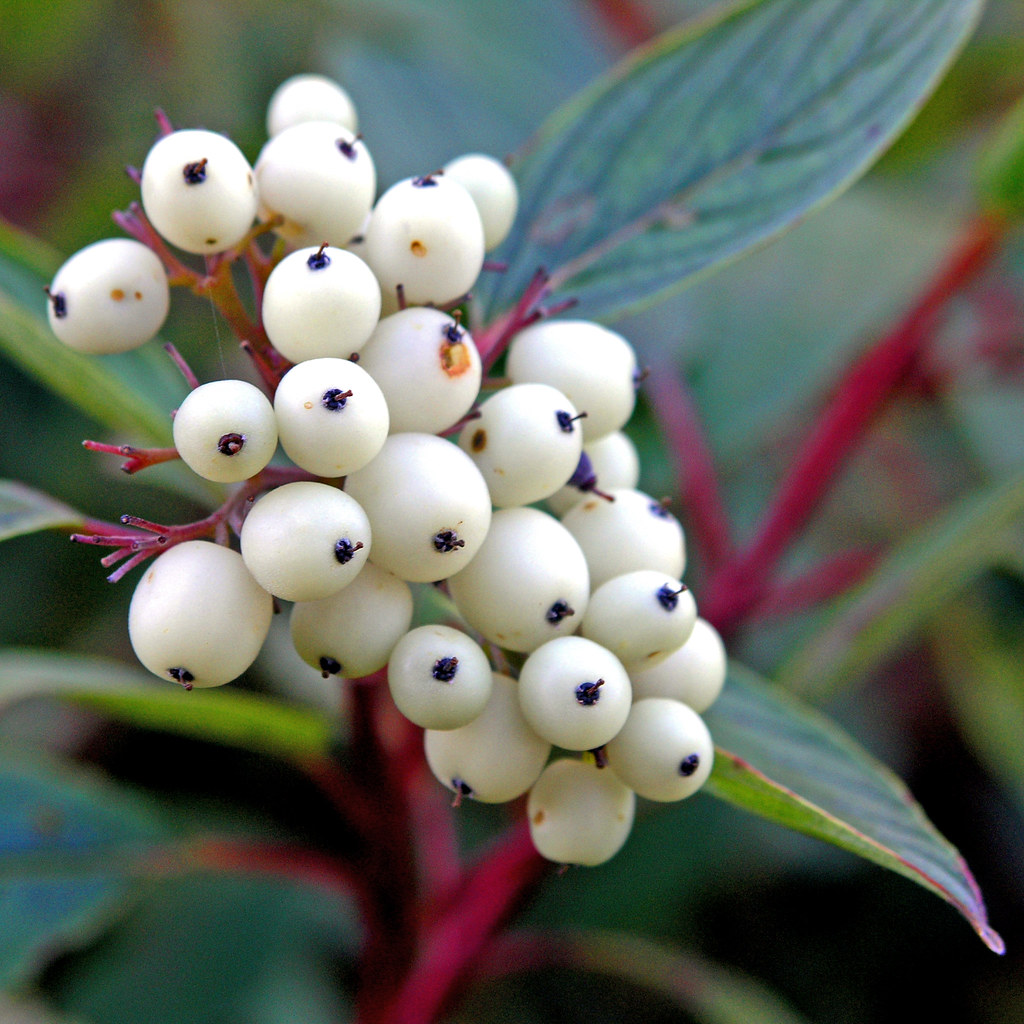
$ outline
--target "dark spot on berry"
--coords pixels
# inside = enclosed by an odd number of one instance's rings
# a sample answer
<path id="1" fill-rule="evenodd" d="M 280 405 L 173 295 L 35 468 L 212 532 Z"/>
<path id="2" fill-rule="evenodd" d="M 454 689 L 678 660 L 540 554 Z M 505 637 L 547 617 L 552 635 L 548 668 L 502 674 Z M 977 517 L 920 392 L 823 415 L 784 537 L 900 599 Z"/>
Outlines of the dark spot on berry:
<path id="1" fill-rule="evenodd" d="M 342 664 L 332 657 L 326 655 L 319 658 L 319 664 L 323 677 L 327 678 L 331 675 L 338 675 L 342 670 Z"/>
<path id="2" fill-rule="evenodd" d="M 307 260 L 307 266 L 312 270 L 318 270 L 323 269 L 331 264 L 331 260 L 325 251 L 328 246 L 328 242 L 324 242 L 316 253 L 310 255 Z"/>
<path id="3" fill-rule="evenodd" d="M 592 462 L 586 453 L 582 452 L 575 471 L 567 484 L 574 486 L 580 490 L 586 492 L 591 490 L 596 486 L 597 478 L 593 468 Z"/>
<path id="4" fill-rule="evenodd" d="M 355 160 L 358 154 L 355 144 L 362 136 L 358 134 L 350 141 L 340 138 L 336 142 L 337 147 L 342 154 L 350 160 Z"/>
<path id="5" fill-rule="evenodd" d="M 434 664 L 431 673 L 433 678 L 439 681 L 448 683 L 452 681 L 457 673 L 458 663 L 458 658 L 453 656 L 439 658 Z"/>
<path id="6" fill-rule="evenodd" d="M 637 390 L 650 374 L 650 368 L 647 367 L 635 369 L 632 378 L 634 388 Z"/>
<path id="7" fill-rule="evenodd" d="M 661 606 L 668 611 L 673 611 L 678 605 L 678 595 L 688 589 L 685 584 L 680 584 L 680 589 L 674 591 L 670 584 L 666 583 L 661 586 L 656 593 L 656 597 Z"/>
<path id="8" fill-rule="evenodd" d="M 700 764 L 700 757 L 695 753 L 683 759 L 679 766 L 679 775 L 686 777 L 690 777 L 696 772 Z"/>
<path id="9" fill-rule="evenodd" d="M 352 541 L 348 537 L 343 537 L 336 542 L 334 549 L 335 557 L 338 562 L 343 565 L 348 563 L 353 558 L 356 551 L 364 547 L 363 542 L 357 542 L 353 545 Z"/>
<path id="10" fill-rule="evenodd" d="M 485 449 L 487 442 L 487 435 L 485 430 L 481 428 L 476 430 L 472 436 L 470 444 L 472 451 L 479 453 Z"/>
<path id="11" fill-rule="evenodd" d="M 603 745 L 588 752 L 593 756 L 595 767 L 602 769 L 608 766 L 608 758 L 606 748 L 607 747 Z"/>
<path id="12" fill-rule="evenodd" d="M 455 531 L 450 529 L 443 529 L 434 535 L 432 542 L 436 551 L 443 553 L 447 553 L 465 546 L 464 540 L 460 539 Z"/>
<path id="13" fill-rule="evenodd" d="M 193 687 L 194 677 L 192 673 L 185 668 L 181 667 L 172 667 L 167 670 L 169 676 L 175 681 L 181 684 L 186 691 L 190 691 Z"/>
<path id="14" fill-rule="evenodd" d="M 451 781 L 451 785 L 455 792 L 454 798 L 452 802 L 452 807 L 459 807 L 463 798 L 466 797 L 472 798 L 474 794 L 473 789 L 463 780 L 455 776 Z"/>
<path id="15" fill-rule="evenodd" d="M 183 169 L 183 174 L 185 181 L 188 185 L 194 185 L 199 184 L 205 181 L 207 176 L 206 169 L 208 161 L 206 157 L 198 161 L 187 163 Z"/>
<path id="16" fill-rule="evenodd" d="M 47 287 L 46 293 L 51 303 L 54 315 L 57 319 L 66 317 L 67 313 L 66 295 L 61 292 L 51 293 Z"/>
<path id="17" fill-rule="evenodd" d="M 543 809 L 538 809 L 533 816 L 532 821 L 535 826 L 542 824 L 545 818 L 545 813 Z"/>
<path id="18" fill-rule="evenodd" d="M 461 342 L 465 332 L 461 325 L 461 311 L 456 309 L 453 322 L 445 325 L 442 329 L 442 333 L 452 345 Z"/>
<path id="19" fill-rule="evenodd" d="M 545 614 L 546 621 L 554 625 L 559 624 L 564 618 L 575 615 L 575 611 L 565 600 L 559 599 L 552 604 Z"/>
<path id="20" fill-rule="evenodd" d="M 417 177 L 412 180 L 412 186 L 419 188 L 436 186 L 438 183 L 435 178 L 443 173 L 441 170 L 429 174 Z"/>
<path id="21" fill-rule="evenodd" d="M 665 502 L 652 502 L 649 506 L 649 511 L 654 515 L 660 518 L 667 519 L 672 519 L 672 514 L 668 511 L 667 504 L 667 498 Z"/>
<path id="22" fill-rule="evenodd" d="M 337 388 L 333 388 L 326 391 L 323 395 L 321 401 L 322 405 L 329 411 L 337 411 L 342 409 L 346 406 L 347 399 L 354 394 L 351 390 L 343 391 Z"/>
<path id="23" fill-rule="evenodd" d="M 421 240 L 413 240 L 410 244 L 410 252 L 417 257 L 424 257 L 427 253 L 427 248 Z"/>
<path id="24" fill-rule="evenodd" d="M 136 291 L 132 294 L 134 294 L 134 299 L 138 301 L 142 300 L 143 296 L 141 292 L 137 291 Z"/>
<path id="25" fill-rule="evenodd" d="M 110 293 L 110 298 L 116 302 L 120 302 L 124 300 L 125 296 L 123 289 L 115 288 Z"/>
<path id="26" fill-rule="evenodd" d="M 246 441 L 246 436 L 238 433 L 228 433 L 221 436 L 217 444 L 217 450 L 222 454 L 229 457 L 238 454 L 243 448 Z"/>
<path id="27" fill-rule="evenodd" d="M 583 412 L 574 417 L 567 411 L 563 410 L 558 410 L 555 415 L 558 425 L 563 432 L 570 433 L 574 432 L 574 422 L 579 419 L 586 417 L 587 413 Z"/>
<path id="28" fill-rule="evenodd" d="M 577 702 L 583 706 L 592 706 L 598 703 L 600 696 L 600 687 L 604 685 L 604 679 L 599 679 L 595 682 L 585 682 L 578 685 L 575 689 L 575 697 Z"/>

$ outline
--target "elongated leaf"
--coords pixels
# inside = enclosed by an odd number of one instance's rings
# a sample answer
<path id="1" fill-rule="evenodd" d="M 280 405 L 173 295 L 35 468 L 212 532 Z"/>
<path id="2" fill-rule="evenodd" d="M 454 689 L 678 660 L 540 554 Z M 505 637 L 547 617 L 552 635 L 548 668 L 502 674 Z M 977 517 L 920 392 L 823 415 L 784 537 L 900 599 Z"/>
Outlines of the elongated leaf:
<path id="1" fill-rule="evenodd" d="M 923 535 L 915 535 L 895 549 L 868 579 L 841 600 L 824 625 L 789 659 L 776 676 L 788 690 L 819 696 L 831 692 L 876 667 L 908 641 L 936 611 L 984 569 L 997 561 L 1014 541 L 1007 530 L 1024 515 L 1024 477 L 1016 476 L 982 493 L 969 495 L 944 513 Z"/>
<path id="2" fill-rule="evenodd" d="M 776 234 L 844 188 L 863 172 L 904 126 L 937 81 L 972 28 L 981 7 L 980 0 L 750 0 L 666 35 L 635 55 L 552 117 L 516 169 L 522 189 L 517 226 L 498 254 L 511 263 L 507 273 L 483 279 L 477 289 L 482 306 L 492 314 L 511 305 L 537 267 L 549 268 L 561 292 L 579 297 L 581 314 L 606 320 L 661 296 L 699 273 Z"/>
<path id="3" fill-rule="evenodd" d="M 35 696 L 54 696 L 89 707 L 122 722 L 144 728 L 173 733 L 298 761 L 324 755 L 333 737 L 333 726 L 326 716 L 243 691 L 219 688 L 215 691 L 195 690 L 187 692 L 171 684 L 164 684 L 142 671 L 102 659 L 27 650 L 0 651 L 0 712 L 5 704 Z"/>
<path id="4" fill-rule="evenodd" d="M 80 770 L 20 757 L 15 761 L 9 752 L 0 758 L 0 875 L 0 987 L 26 979 L 43 958 L 87 937 L 124 903 L 135 866 L 159 841 L 163 830 L 144 803 Z"/>
<path id="5" fill-rule="evenodd" d="M 751 672 L 733 664 L 725 691 L 705 718 L 719 748 L 709 786 L 712 793 L 765 818 L 833 844 L 909 878 L 943 898 L 963 914 L 989 948 L 1001 953 L 1004 948 L 1001 937 L 988 925 L 984 904 L 972 875 L 956 849 L 939 834 L 902 783 L 829 720 L 776 687 L 770 686 Z"/>
<path id="6" fill-rule="evenodd" d="M 74 509 L 41 492 L 15 481 L 0 480 L 0 540 L 52 528 L 77 528 L 83 525 L 84 517 Z"/>

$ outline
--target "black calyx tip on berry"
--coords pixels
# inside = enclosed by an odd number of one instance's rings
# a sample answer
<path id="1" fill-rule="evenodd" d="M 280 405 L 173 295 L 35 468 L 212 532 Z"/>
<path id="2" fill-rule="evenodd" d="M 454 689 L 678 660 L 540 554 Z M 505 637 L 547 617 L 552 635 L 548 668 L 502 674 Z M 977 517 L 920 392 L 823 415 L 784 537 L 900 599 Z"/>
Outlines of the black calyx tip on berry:
<path id="1" fill-rule="evenodd" d="M 447 553 L 465 546 L 465 541 L 459 538 L 456 531 L 449 529 L 443 529 L 434 535 L 432 542 L 435 549 L 441 553 Z"/>
<path id="2" fill-rule="evenodd" d="M 243 448 L 247 439 L 246 436 L 238 433 L 228 433 L 221 436 L 217 443 L 217 449 L 219 453 L 229 457 L 238 454 Z"/>
<path id="3" fill-rule="evenodd" d="M 346 564 L 353 558 L 356 551 L 365 547 L 361 541 L 354 543 L 348 538 L 342 537 L 336 543 L 334 549 L 335 558 L 342 565 Z"/>
<path id="4" fill-rule="evenodd" d="M 592 490 L 596 486 L 597 477 L 594 471 L 592 461 L 586 453 L 582 451 L 576 469 L 567 483 L 584 492 Z"/>
<path id="5" fill-rule="evenodd" d="M 459 662 L 456 656 L 441 657 L 435 662 L 432 668 L 431 674 L 434 679 L 443 682 L 448 683 L 452 681 L 456 675 Z"/>
<path id="6" fill-rule="evenodd" d="M 633 374 L 633 387 L 638 390 L 641 385 L 650 375 L 650 367 L 636 368 Z"/>
<path id="7" fill-rule="evenodd" d="M 412 183 L 413 187 L 419 188 L 436 186 L 438 183 L 436 179 L 443 174 L 443 170 L 438 170 L 429 174 L 413 178 Z"/>
<path id="8" fill-rule="evenodd" d="M 455 793 L 452 803 L 452 807 L 459 807 L 463 798 L 472 798 L 474 794 L 473 789 L 462 779 L 454 776 L 451 780 L 451 786 Z"/>
<path id="9" fill-rule="evenodd" d="M 600 696 L 600 687 L 604 685 L 605 681 L 601 678 L 596 681 L 580 683 L 575 689 L 575 698 L 578 703 L 583 706 L 592 706 L 598 703 Z"/>
<path id="10" fill-rule="evenodd" d="M 465 332 L 461 325 L 462 310 L 456 309 L 453 313 L 453 322 L 442 327 L 442 332 L 445 338 L 454 345 L 461 342 Z"/>
<path id="11" fill-rule="evenodd" d="M 608 758 L 605 746 L 600 746 L 587 752 L 593 757 L 595 768 L 602 769 L 608 766 Z"/>
<path id="12" fill-rule="evenodd" d="M 685 584 L 680 584 L 679 590 L 673 590 L 670 584 L 666 583 L 659 588 L 655 595 L 660 605 L 667 611 L 673 611 L 678 605 L 678 595 L 688 589 Z"/>
<path id="13" fill-rule="evenodd" d="M 582 412 L 575 416 L 571 416 L 570 413 L 564 410 L 557 410 L 555 416 L 560 429 L 566 433 L 571 433 L 575 431 L 574 422 L 587 416 L 587 412 Z"/>
<path id="14" fill-rule="evenodd" d="M 54 316 L 59 319 L 67 316 L 67 308 L 66 297 L 63 292 L 52 293 L 48 287 L 44 289 L 48 297 L 52 307 Z"/>
<path id="15" fill-rule="evenodd" d="M 688 756 L 682 760 L 679 766 L 679 774 L 684 777 L 690 777 L 696 772 L 700 764 L 700 759 L 698 754 L 695 753 Z"/>
<path id="16" fill-rule="evenodd" d="M 651 502 L 649 509 L 651 514 L 663 519 L 672 519 L 672 514 L 668 509 L 669 499 L 665 498 L 660 502 Z"/>
<path id="17" fill-rule="evenodd" d="M 358 154 L 355 143 L 362 139 L 361 133 L 355 136 L 351 141 L 340 138 L 335 142 L 338 149 L 344 156 L 350 160 L 355 160 Z"/>
<path id="18" fill-rule="evenodd" d="M 328 242 L 323 242 L 319 249 L 316 253 L 310 255 L 307 260 L 307 266 L 312 270 L 320 270 L 328 267 L 331 263 L 330 257 L 325 253 L 328 246 Z"/>
<path id="19" fill-rule="evenodd" d="M 332 675 L 337 675 L 341 673 L 342 669 L 342 664 L 332 657 L 328 656 L 321 656 L 318 661 L 322 675 L 325 679 Z"/>
<path id="20" fill-rule="evenodd" d="M 185 668 L 180 666 L 169 668 L 167 671 L 170 678 L 179 683 L 187 691 L 191 691 L 193 688 L 194 677 L 192 673 Z"/>
<path id="21" fill-rule="evenodd" d="M 337 411 L 342 409 L 346 406 L 347 399 L 353 395 L 352 390 L 343 391 L 337 388 L 331 388 L 324 392 L 320 403 L 329 411 Z"/>
<path id="22" fill-rule="evenodd" d="M 200 160 L 186 164 L 182 172 L 186 184 L 191 185 L 199 184 L 205 181 L 207 176 L 207 168 L 208 158 L 203 158 Z"/>
<path id="23" fill-rule="evenodd" d="M 565 600 L 559 599 L 552 604 L 545 614 L 546 622 L 556 625 L 566 618 L 574 615 L 575 611 Z"/>

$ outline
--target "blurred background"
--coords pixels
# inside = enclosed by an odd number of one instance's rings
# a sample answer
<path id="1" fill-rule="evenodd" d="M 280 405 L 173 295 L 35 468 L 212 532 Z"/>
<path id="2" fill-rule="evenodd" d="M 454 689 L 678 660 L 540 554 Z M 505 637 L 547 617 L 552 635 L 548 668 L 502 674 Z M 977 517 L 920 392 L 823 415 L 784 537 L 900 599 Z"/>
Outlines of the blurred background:
<path id="1" fill-rule="evenodd" d="M 888 1024 L 911 1019 L 1007 1024 L 1024 1020 L 1024 631 L 1024 545 L 982 566 L 931 565 L 945 598 L 912 610 L 913 630 L 818 686 L 804 675 L 804 690 L 899 775 L 973 869 L 1009 954 L 993 957 L 952 909 L 908 881 L 825 846 L 746 817 L 707 796 L 644 815 L 623 854 L 604 867 L 548 881 L 521 920 L 532 925 L 616 929 L 682 950 L 697 977 L 720 968 L 754 979 L 805 1019 L 823 1024 Z M 137 196 L 122 168 L 140 164 L 156 133 L 153 108 L 162 107 L 175 125 L 227 132 L 253 161 L 263 141 L 265 103 L 278 82 L 299 70 L 330 74 L 349 88 L 382 184 L 433 169 L 463 151 L 513 154 L 552 110 L 638 43 L 710 4 L 694 0 L 340 0 L 281 4 L 267 0 L 51 0 L 44 18 L 35 0 L 0 0 L 0 218 L 42 240 L 34 258 L 51 267 L 87 243 L 116 233 L 109 216 Z M 991 0 L 979 31 L 913 126 L 863 181 L 793 232 L 653 309 L 616 325 L 649 361 L 671 359 L 693 391 L 739 537 L 749 533 L 795 447 L 845 365 L 909 305 L 975 210 L 976 155 L 1024 90 L 1024 7 L 1013 0 Z M 38 973 L 11 984 L 30 1003 L 0 1003 L 0 1021 L 177 1022 L 344 1021 L 357 930 L 349 906 L 306 887 L 198 874 L 153 883 L 115 923 L 92 920 Z M 877 421 L 786 563 L 791 572 L 853 544 L 880 552 L 941 517 L 965 497 L 1024 473 L 1024 245 L 1012 232 L 993 265 L 957 303 L 936 344 Z M 316 800 L 282 765 L 195 740 L 104 724 L 97 715 L 34 699 L 0 714 L 0 743 L 22 753 L 66 751 L 158 801 L 167 815 L 263 827 L 326 848 L 335 843 Z M 105 520 L 127 512 L 173 522 L 202 512 L 77 445 L 102 430 L 7 363 L 0 361 L 0 477 L 24 481 Z M 0 645 L 108 655 L 133 665 L 124 623 L 133 583 L 109 586 L 93 552 L 51 532 L 8 540 L 0 550 Z M 629 984 L 565 969 L 536 970 L 474 991 L 453 1020 L 598 1023 L 642 1014 L 649 1021 L 690 1021 L 686 1012 Z M 835 610 L 825 601 L 806 608 L 763 607 L 729 640 L 732 654 L 770 676 L 800 650 Z M 242 364 L 207 304 L 178 295 L 164 336 L 185 351 L 202 379 Z M 322 708 L 336 703 L 317 677 L 273 646 L 244 684 Z M 631 428 L 644 459 L 643 488 L 656 495 L 679 490 L 652 415 L 642 410 Z M 493 827 L 486 808 L 468 806 L 460 817 L 470 839 Z M 687 577 L 700 595 L 699 560 Z"/>

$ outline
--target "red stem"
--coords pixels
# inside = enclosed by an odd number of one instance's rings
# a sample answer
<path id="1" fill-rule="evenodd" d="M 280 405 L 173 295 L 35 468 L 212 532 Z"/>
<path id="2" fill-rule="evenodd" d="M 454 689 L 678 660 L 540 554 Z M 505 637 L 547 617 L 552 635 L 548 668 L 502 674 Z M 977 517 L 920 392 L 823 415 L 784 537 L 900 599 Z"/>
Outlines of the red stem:
<path id="1" fill-rule="evenodd" d="M 748 547 L 714 574 L 705 588 L 701 612 L 723 632 L 729 632 L 756 605 L 771 584 L 772 574 L 788 545 L 817 507 L 852 449 L 862 437 L 878 411 L 913 364 L 934 331 L 948 301 L 968 284 L 991 259 L 1006 227 L 1002 221 L 980 216 L 968 229 L 922 295 L 906 315 L 849 369 L 824 413 L 812 429 L 776 491 L 775 496 Z"/>
<path id="2" fill-rule="evenodd" d="M 644 390 L 653 408 L 657 422 L 667 441 L 675 463 L 680 501 L 686 511 L 687 523 L 706 571 L 712 574 L 731 555 L 733 546 L 730 524 L 721 492 L 711 450 L 691 395 L 675 370 L 669 366 L 654 366 L 644 382 Z"/>

